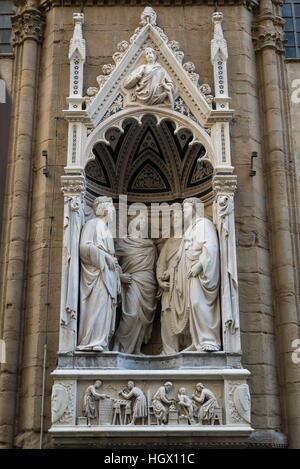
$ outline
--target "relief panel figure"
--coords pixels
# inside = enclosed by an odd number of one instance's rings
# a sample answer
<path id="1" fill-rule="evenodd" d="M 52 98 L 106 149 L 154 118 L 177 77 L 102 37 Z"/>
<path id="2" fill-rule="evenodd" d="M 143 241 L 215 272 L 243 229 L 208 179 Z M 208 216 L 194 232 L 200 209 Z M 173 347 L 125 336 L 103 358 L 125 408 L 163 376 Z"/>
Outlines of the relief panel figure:
<path id="1" fill-rule="evenodd" d="M 197 383 L 195 391 L 191 398 L 196 402 L 197 408 L 197 415 L 200 426 L 203 424 L 203 420 L 212 423 L 214 419 L 216 410 L 220 409 L 218 402 L 213 392 L 207 388 L 201 383 Z"/>
<path id="2" fill-rule="evenodd" d="M 89 386 L 86 390 L 84 394 L 83 415 L 87 418 L 88 424 L 89 425 L 91 425 L 91 421 L 97 417 L 96 405 L 96 401 L 100 399 L 110 398 L 106 394 L 101 394 L 98 392 L 101 386 L 102 386 L 102 382 L 99 380 L 97 380 L 94 385 Z"/>
<path id="3" fill-rule="evenodd" d="M 144 64 L 139 66 L 123 81 L 123 88 L 133 90 L 131 94 L 131 101 L 134 102 L 145 105 L 156 105 L 165 104 L 173 107 L 174 97 L 174 85 L 166 70 L 157 62 L 157 56 L 153 48 L 147 47 L 144 52 Z"/>
<path id="4" fill-rule="evenodd" d="M 108 350 L 109 342 L 114 333 L 115 327 L 117 296 L 120 292 L 120 271 L 117 260 L 115 257 L 114 242 L 113 238 L 108 226 L 108 219 L 113 216 L 114 210 L 112 199 L 108 197 L 99 197 L 95 199 L 94 206 L 96 217 L 88 221 L 84 226 L 82 230 L 80 242 L 81 275 L 80 282 L 80 316 L 78 346 L 78 350 L 90 350 L 99 351 Z"/>
<path id="5" fill-rule="evenodd" d="M 122 271 L 122 314 L 119 326 L 115 335 L 114 350 L 131 354 L 140 354 L 142 343 L 147 343 L 150 338 L 152 330 L 152 326 L 156 308 L 156 295 L 157 285 L 155 277 L 155 265 L 157 254 L 153 240 L 142 238 L 143 226 L 139 232 L 140 236 L 131 234 L 126 238 L 119 238 L 116 244 L 116 251 Z M 140 217 L 140 224 L 144 224 L 146 220 Z"/>
<path id="6" fill-rule="evenodd" d="M 178 394 L 178 398 L 177 405 L 179 409 L 180 413 L 180 417 L 186 418 L 191 425 L 195 423 L 194 416 L 194 404 L 192 400 L 188 395 L 186 389 L 183 387 L 179 389 Z"/>
<path id="7" fill-rule="evenodd" d="M 174 401 L 168 399 L 167 396 L 173 386 L 171 382 L 166 382 L 157 390 L 153 397 L 152 402 L 152 406 L 154 414 L 159 424 L 165 424 L 168 422 L 168 418 L 169 406 L 171 406 Z"/>
<path id="8" fill-rule="evenodd" d="M 142 418 L 142 423 L 145 424 L 145 417 L 147 417 L 147 401 L 145 396 L 143 392 L 140 388 L 135 385 L 133 381 L 128 381 L 127 388 L 120 392 L 119 394 L 126 399 L 130 400 L 133 399 L 132 418 L 131 422 L 127 425 L 135 425 L 136 419 Z"/>

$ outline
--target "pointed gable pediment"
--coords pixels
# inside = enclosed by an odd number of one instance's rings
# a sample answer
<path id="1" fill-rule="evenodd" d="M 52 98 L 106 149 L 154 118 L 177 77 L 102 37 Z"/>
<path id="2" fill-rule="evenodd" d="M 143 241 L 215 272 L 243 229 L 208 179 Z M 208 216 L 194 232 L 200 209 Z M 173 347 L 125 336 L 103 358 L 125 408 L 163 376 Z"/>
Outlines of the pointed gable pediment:
<path id="1" fill-rule="evenodd" d="M 156 14 L 151 7 L 146 7 L 141 16 L 141 26 L 136 29 L 129 42 L 123 41 L 118 44 L 118 50 L 113 55 L 114 64 L 107 64 L 102 67 L 103 73 L 97 77 L 98 88 L 94 87 L 88 88 L 86 100 L 89 115 L 94 127 L 95 127 L 109 115 L 130 107 L 140 107 L 144 105 L 137 99 L 135 103 L 132 99 L 133 93 L 127 92 L 124 86 L 124 81 L 135 71 L 139 71 L 142 67 L 145 49 L 150 48 L 156 53 L 157 67 L 165 72 L 165 81 L 167 85 L 171 81 L 173 86 L 171 99 L 163 103 L 153 99 L 150 107 L 148 102 L 143 106 L 148 108 L 167 106 L 177 112 L 190 116 L 202 126 L 206 123 L 212 111 L 211 103 L 213 98 L 208 84 L 199 84 L 199 76 L 195 71 L 195 65 L 190 62 L 183 63 L 184 54 L 181 50 L 177 41 L 169 41 L 163 30 L 156 25 Z"/>

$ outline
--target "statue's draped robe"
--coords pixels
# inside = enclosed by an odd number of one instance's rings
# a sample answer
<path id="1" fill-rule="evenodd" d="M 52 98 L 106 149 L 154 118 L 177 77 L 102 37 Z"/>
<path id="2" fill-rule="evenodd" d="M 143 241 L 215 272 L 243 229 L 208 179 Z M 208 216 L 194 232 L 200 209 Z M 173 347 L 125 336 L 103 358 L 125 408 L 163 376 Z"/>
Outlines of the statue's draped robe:
<path id="1" fill-rule="evenodd" d="M 98 218 L 94 218 L 86 223 L 82 230 L 80 244 L 81 272 L 80 287 L 80 320 L 79 327 L 78 348 L 83 350 L 101 346 L 105 350 L 108 346 L 115 329 L 116 311 L 117 297 L 120 292 L 120 283 L 119 270 L 110 270 L 106 260 L 106 255 L 110 255 L 112 262 L 114 259 L 114 241 L 108 228 L 104 222 Z"/>
<path id="2" fill-rule="evenodd" d="M 174 280 L 175 288 L 171 304 L 170 327 L 173 334 L 179 334 L 189 325 L 192 343 L 188 349 L 201 351 L 206 350 L 220 350 L 220 336 L 219 280 L 219 247 L 216 231 L 211 221 L 204 218 L 199 218 L 186 230 L 177 255 L 178 263 L 174 273 Z M 187 278 L 190 271 L 199 261 L 202 266 L 202 271 L 195 277 Z"/>
<path id="3" fill-rule="evenodd" d="M 171 317 L 174 311 L 175 305 L 178 304 L 178 300 L 175 289 L 174 278 L 176 263 L 176 256 L 178 252 L 181 241 L 181 238 L 170 238 L 164 243 L 157 262 L 157 278 L 162 280 L 162 277 L 165 272 L 169 272 L 170 277 L 169 280 L 170 286 L 169 290 L 161 290 L 161 334 L 163 347 L 162 354 L 171 354 L 179 352 L 179 339 L 178 335 L 173 333 L 171 327 Z M 171 307 L 171 305 L 174 301 L 177 303 Z"/>
<path id="4" fill-rule="evenodd" d="M 172 89 L 174 93 L 173 82 L 164 68 L 160 64 L 156 63 L 155 64 L 139 65 L 124 81 L 124 87 L 127 89 L 135 88 L 133 94 L 132 99 L 144 105 L 151 105 L 166 104 L 173 105 L 173 98 L 172 91 L 167 91 L 166 86 L 172 85 Z M 139 78 L 139 75 L 144 72 L 143 78 Z"/>
<path id="5" fill-rule="evenodd" d="M 132 238 L 119 238 L 116 244 L 116 251 L 123 273 L 130 274 L 132 280 L 131 284 L 122 283 L 122 314 L 119 326 L 115 335 L 114 350 L 126 353 L 140 353 L 142 342 L 147 343 L 150 339 L 156 307 L 156 294 L 157 286 L 155 276 L 155 264 L 157 255 L 156 248 L 152 240 L 140 238 Z"/>
<path id="6" fill-rule="evenodd" d="M 222 274 L 222 313 L 225 326 L 230 328 L 233 334 L 239 327 L 239 316 L 238 293 L 238 282 L 237 269 L 234 252 L 235 250 L 235 241 L 234 214 L 233 197 L 228 198 L 223 196 L 223 204 L 219 203 L 219 221 L 220 219 L 219 233 L 221 249 L 221 262 L 222 266 L 221 270 Z"/>
<path id="7" fill-rule="evenodd" d="M 64 265 L 63 272 L 64 280 L 62 283 L 62 308 L 61 324 L 67 327 L 72 319 L 77 320 L 78 304 L 79 270 L 79 251 L 78 246 L 80 237 L 80 233 L 84 218 L 84 216 L 79 197 L 66 196 L 65 199 L 64 235 L 64 254 L 63 259 Z"/>

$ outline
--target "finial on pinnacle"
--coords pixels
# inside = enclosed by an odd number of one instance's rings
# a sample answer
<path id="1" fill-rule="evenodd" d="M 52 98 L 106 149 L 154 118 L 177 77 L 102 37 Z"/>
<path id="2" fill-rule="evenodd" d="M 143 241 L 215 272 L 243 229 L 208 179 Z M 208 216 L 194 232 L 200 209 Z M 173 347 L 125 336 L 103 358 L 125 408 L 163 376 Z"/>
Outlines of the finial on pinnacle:
<path id="1" fill-rule="evenodd" d="M 151 24 L 152 26 L 156 26 L 157 15 L 155 11 L 154 11 L 152 7 L 147 6 L 143 11 L 141 15 L 141 24 L 142 26 L 146 26 L 147 24 Z"/>
<path id="2" fill-rule="evenodd" d="M 73 14 L 73 19 L 75 24 L 78 23 L 83 24 L 84 22 L 84 15 L 85 14 L 76 12 L 74 13 Z"/>
<path id="3" fill-rule="evenodd" d="M 215 11 L 212 15 L 212 21 L 215 23 L 221 23 L 223 20 L 223 13 L 221 12 Z"/>

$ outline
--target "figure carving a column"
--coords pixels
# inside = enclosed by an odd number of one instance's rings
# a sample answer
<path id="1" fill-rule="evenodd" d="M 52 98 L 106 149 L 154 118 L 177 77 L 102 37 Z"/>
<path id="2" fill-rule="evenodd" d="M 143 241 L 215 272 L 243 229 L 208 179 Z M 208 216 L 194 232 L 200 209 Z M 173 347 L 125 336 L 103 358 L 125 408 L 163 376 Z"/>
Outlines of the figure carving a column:
<path id="1" fill-rule="evenodd" d="M 145 396 L 142 390 L 138 387 L 137 387 L 133 381 L 128 381 L 128 387 L 123 390 L 119 394 L 126 399 L 131 400 L 129 399 L 134 399 L 132 415 L 132 421 L 127 425 L 134 425 L 137 419 L 142 418 L 142 423 L 145 424 L 145 417 L 147 417 L 148 410 L 147 409 L 147 401 Z"/>

